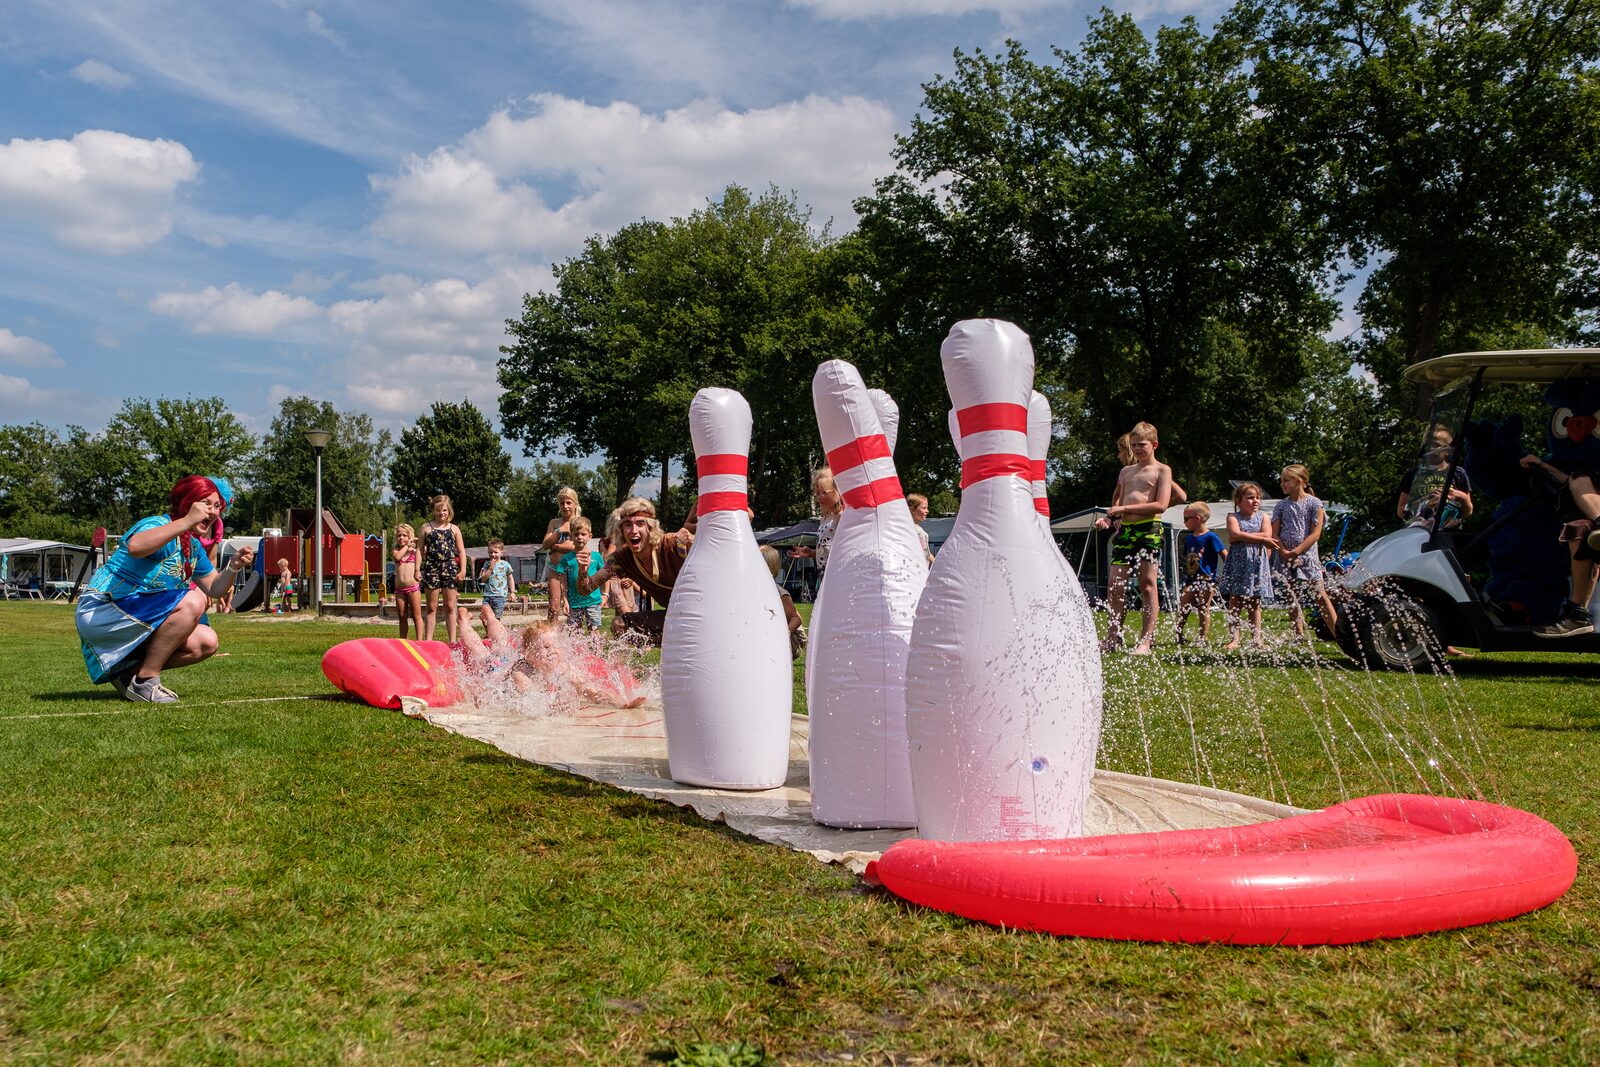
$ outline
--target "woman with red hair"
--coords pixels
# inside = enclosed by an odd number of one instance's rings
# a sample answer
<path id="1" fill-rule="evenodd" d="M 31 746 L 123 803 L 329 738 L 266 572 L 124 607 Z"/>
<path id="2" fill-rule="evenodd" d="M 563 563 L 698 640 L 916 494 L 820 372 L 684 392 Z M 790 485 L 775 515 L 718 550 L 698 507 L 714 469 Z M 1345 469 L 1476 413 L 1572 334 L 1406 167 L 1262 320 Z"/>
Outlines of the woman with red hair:
<path id="1" fill-rule="evenodd" d="M 198 663 L 215 653 L 218 643 L 215 631 L 203 621 L 208 597 L 228 596 L 235 576 L 252 562 L 253 549 L 243 547 L 223 570 L 215 568 L 199 542 L 199 536 L 213 530 L 226 505 L 213 480 L 192 474 L 179 480 L 170 492 L 168 513 L 145 517 L 128 529 L 111 558 L 94 574 L 78 603 L 76 619 L 86 666 L 94 683 L 109 681 L 122 697 L 138 702 L 171 703 L 179 698 L 161 683 L 161 670 Z"/>

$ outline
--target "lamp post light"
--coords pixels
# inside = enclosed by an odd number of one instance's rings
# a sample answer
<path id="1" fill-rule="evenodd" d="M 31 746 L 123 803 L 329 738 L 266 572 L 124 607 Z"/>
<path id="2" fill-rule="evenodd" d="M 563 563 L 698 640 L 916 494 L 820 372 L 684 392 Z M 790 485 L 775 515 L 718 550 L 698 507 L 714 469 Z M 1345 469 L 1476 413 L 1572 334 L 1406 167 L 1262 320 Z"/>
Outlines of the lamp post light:
<path id="1" fill-rule="evenodd" d="M 323 514 L 322 491 L 322 453 L 334 434 L 329 430 L 313 429 L 304 432 L 305 439 L 314 449 L 316 466 L 314 534 L 315 578 L 313 602 L 317 616 L 321 615 L 323 583 Z"/>

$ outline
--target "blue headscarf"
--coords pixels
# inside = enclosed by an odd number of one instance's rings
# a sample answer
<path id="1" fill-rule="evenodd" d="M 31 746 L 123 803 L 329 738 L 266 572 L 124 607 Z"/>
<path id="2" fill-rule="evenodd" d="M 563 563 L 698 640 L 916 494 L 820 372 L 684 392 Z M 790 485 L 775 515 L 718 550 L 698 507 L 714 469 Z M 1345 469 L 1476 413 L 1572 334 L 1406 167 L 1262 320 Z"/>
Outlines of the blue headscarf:
<path id="1" fill-rule="evenodd" d="M 224 477 L 216 476 L 209 476 L 209 480 L 213 483 L 221 499 L 224 511 L 231 505 L 235 492 L 229 480 Z"/>

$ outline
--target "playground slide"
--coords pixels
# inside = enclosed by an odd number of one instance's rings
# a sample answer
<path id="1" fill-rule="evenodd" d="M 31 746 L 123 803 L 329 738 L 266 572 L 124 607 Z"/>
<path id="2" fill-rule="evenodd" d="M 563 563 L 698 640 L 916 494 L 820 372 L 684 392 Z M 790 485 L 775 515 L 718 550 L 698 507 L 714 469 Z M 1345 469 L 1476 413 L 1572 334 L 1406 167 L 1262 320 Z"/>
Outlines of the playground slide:
<path id="1" fill-rule="evenodd" d="M 252 569 L 244 572 L 236 579 L 231 608 L 236 612 L 250 611 L 260 607 L 266 584 L 261 574 Z"/>
<path id="2" fill-rule="evenodd" d="M 236 576 L 232 601 L 232 610 L 236 612 L 251 610 L 261 605 L 266 585 L 262 569 L 261 549 L 262 539 L 257 537 L 232 537 L 224 540 L 220 559 L 224 567 L 241 548 L 247 546 L 256 551 L 256 558 L 251 568 Z"/>

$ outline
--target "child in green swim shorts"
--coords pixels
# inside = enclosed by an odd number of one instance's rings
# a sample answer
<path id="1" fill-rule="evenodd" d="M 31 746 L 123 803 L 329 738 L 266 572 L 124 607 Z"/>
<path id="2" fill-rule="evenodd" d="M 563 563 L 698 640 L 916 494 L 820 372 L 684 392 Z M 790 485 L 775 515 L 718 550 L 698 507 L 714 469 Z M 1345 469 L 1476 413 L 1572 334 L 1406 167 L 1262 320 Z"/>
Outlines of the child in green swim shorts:
<path id="1" fill-rule="evenodd" d="M 1158 576 L 1161 546 L 1165 528 L 1159 517 L 1170 504 L 1172 488 L 1171 469 L 1154 458 L 1158 442 L 1155 426 L 1141 421 L 1129 433 L 1128 440 L 1134 461 L 1120 470 L 1114 494 L 1117 501 L 1095 525 L 1102 530 L 1117 526 L 1111 549 L 1111 570 L 1108 594 L 1109 626 L 1101 651 L 1111 652 L 1122 646 L 1123 623 L 1126 612 L 1126 584 L 1129 570 L 1136 567 L 1143 607 L 1143 623 L 1140 638 L 1129 654 L 1150 655 L 1159 614 Z"/>

